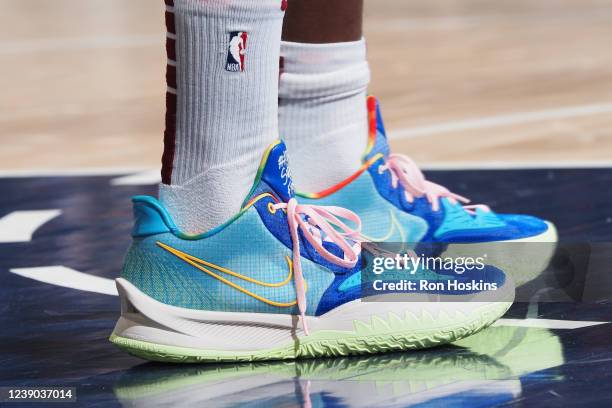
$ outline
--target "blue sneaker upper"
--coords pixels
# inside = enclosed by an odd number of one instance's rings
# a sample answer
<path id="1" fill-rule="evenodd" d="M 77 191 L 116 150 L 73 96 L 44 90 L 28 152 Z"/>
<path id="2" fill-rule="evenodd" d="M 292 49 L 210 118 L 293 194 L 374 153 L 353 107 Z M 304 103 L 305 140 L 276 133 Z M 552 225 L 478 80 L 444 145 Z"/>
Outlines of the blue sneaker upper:
<path id="1" fill-rule="evenodd" d="M 196 310 L 298 314 L 295 283 L 293 279 L 294 270 L 293 247 L 287 212 L 273 208 L 279 202 L 285 202 L 293 198 L 293 186 L 288 170 L 284 143 L 278 142 L 269 148 L 265 155 L 253 187 L 238 214 L 222 225 L 200 235 L 192 236 L 182 233 L 174 223 L 165 208 L 154 197 L 138 196 L 133 198 L 134 214 L 133 243 L 127 254 L 121 276 L 152 298 L 169 305 Z M 308 315 L 320 315 L 340 305 L 361 297 L 361 256 L 354 267 L 342 267 L 324 258 L 298 228 L 301 270 L 306 284 L 306 309 Z M 326 235 L 320 229 L 322 247 L 340 258 L 345 255 L 339 245 L 326 239 Z M 504 282 L 503 273 L 494 268 L 488 268 L 489 279 Z M 441 279 L 438 274 L 426 270 L 416 276 L 403 278 L 414 279 L 428 276 L 433 279 Z M 415 217 L 400 212 L 396 217 L 401 222 L 411 223 Z M 423 234 L 427 226 L 421 221 L 417 223 Z M 389 274 L 385 279 L 395 280 L 399 277 Z"/>
<path id="2" fill-rule="evenodd" d="M 365 234 L 372 235 L 373 240 L 391 242 L 427 242 L 460 243 L 486 242 L 512 240 L 535 236 L 547 231 L 548 226 L 544 221 L 530 216 L 497 214 L 487 209 L 478 207 L 468 212 L 459 201 L 444 197 L 439 199 L 439 207 L 436 211 L 426 196 L 414 197 L 410 202 L 401 184 L 393 183 L 393 176 L 390 170 L 385 169 L 390 153 L 379 104 L 372 96 L 368 101 L 368 109 L 370 113 L 370 140 L 363 161 L 362 169 L 347 183 L 341 183 L 341 187 L 328 189 L 325 193 L 297 193 L 307 202 L 320 205 L 337 205 L 351 209 L 361 217 Z M 387 224 L 383 220 L 390 208 L 396 209 L 391 211 L 405 229 L 413 228 L 412 232 L 405 233 L 405 241 L 398 240 L 396 235 L 385 235 L 380 228 Z M 377 230 L 378 234 L 368 234 L 373 230 Z M 412 217 L 403 217 L 398 214 L 408 215 Z M 387 203 L 380 205 L 381 199 Z"/>
<path id="3" fill-rule="evenodd" d="M 220 226 L 198 236 L 189 236 L 180 232 L 163 206 L 154 197 L 140 196 L 133 198 L 135 223 L 132 234 L 134 241 L 126 256 L 122 275 L 147 295 L 165 304 L 192 309 L 243 312 L 284 313 L 297 314 L 295 283 L 292 278 L 292 244 L 286 212 L 271 210 L 271 206 L 280 201 L 286 201 L 293 197 L 292 181 L 287 171 L 285 147 L 282 142 L 271 147 L 262 162 L 257 179 L 239 214 Z M 359 271 L 360 265 L 347 269 L 326 261 L 299 231 L 302 272 L 307 285 L 307 314 L 315 314 L 325 291 L 338 276 Z M 324 246 L 330 251 L 339 254 L 343 252 L 333 243 L 324 242 Z"/>

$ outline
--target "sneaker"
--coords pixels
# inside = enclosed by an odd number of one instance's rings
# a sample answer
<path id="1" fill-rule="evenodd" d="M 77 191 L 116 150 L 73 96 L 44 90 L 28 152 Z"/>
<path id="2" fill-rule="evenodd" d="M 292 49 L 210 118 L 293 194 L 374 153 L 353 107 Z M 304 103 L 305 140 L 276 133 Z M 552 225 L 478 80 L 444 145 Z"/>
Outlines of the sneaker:
<path id="1" fill-rule="evenodd" d="M 223 224 L 201 235 L 189 236 L 178 230 L 165 208 L 155 198 L 144 196 L 133 197 L 135 221 L 132 233 L 133 243 L 127 254 L 121 277 L 116 280 L 121 302 L 121 315 L 110 338 L 111 342 L 132 354 L 149 360 L 187 362 L 263 360 L 373 353 L 430 347 L 454 341 L 476 332 L 497 320 L 510 307 L 515 289 L 498 269 L 489 268 L 486 273 L 499 286 L 499 301 L 483 301 L 480 293 L 458 294 L 454 302 L 363 302 L 361 298 L 361 248 L 359 230 L 350 228 L 347 223 L 359 226 L 359 218 L 353 213 L 340 207 L 322 207 L 299 204 L 294 196 L 284 143 L 279 141 L 268 148 L 261 163 L 255 182 L 239 213 Z"/>
<path id="2" fill-rule="evenodd" d="M 477 257 L 486 254 L 488 263 L 499 268 L 514 279 L 517 286 L 535 278 L 546 268 L 556 248 L 557 234 L 555 226 L 550 222 L 526 215 L 497 214 L 485 205 L 467 205 L 470 201 L 440 185 L 427 180 L 414 162 L 407 156 L 391 153 L 377 99 L 371 96 L 368 98 L 369 130 L 369 142 L 363 156 L 362 166 L 357 172 L 339 184 L 317 193 L 297 192 L 302 201 L 309 204 L 342 206 L 360 215 L 364 235 L 375 242 L 407 242 L 421 250 L 434 248 L 443 249 L 445 256 Z M 405 233 L 404 223 L 411 223 L 411 234 Z M 433 243 L 433 245 L 415 245 L 419 243 Z M 545 243 L 538 246 L 532 243 Z"/>

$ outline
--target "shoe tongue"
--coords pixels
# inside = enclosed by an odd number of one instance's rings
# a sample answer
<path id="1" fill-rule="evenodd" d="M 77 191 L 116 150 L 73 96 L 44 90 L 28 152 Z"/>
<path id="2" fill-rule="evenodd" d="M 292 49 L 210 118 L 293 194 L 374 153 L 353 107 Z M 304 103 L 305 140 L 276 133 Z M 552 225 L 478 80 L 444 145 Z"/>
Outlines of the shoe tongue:
<path id="1" fill-rule="evenodd" d="M 378 100 L 373 96 L 368 96 L 367 104 L 369 123 L 369 138 L 366 153 L 364 156 L 364 162 L 368 160 L 377 154 L 382 153 L 385 158 L 390 154 L 390 148 L 389 146 Z"/>
<path id="2" fill-rule="evenodd" d="M 260 180 L 260 184 L 264 183 L 285 202 L 294 197 L 294 190 L 292 178 L 289 166 L 286 146 L 283 141 L 279 140 L 270 146 L 264 155 L 260 168 L 261 175 Z M 265 186 L 260 185 L 260 188 L 265 189 Z"/>

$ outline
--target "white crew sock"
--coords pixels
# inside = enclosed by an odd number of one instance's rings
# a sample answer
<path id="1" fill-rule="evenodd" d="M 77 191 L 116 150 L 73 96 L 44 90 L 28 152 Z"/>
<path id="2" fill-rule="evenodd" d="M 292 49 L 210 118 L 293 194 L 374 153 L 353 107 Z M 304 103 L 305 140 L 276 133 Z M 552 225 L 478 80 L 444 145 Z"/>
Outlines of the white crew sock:
<path id="1" fill-rule="evenodd" d="M 361 165 L 361 158 L 367 145 L 368 127 L 366 100 L 366 89 L 371 75 L 366 58 L 366 47 L 364 39 L 354 42 L 313 44 L 282 42 L 281 47 L 282 66 L 279 93 L 279 121 L 280 135 L 286 142 L 291 160 L 294 182 L 298 191 L 317 192 L 334 185 L 355 173 Z"/>
<path id="2" fill-rule="evenodd" d="M 159 196 L 181 230 L 192 234 L 204 232 L 225 222 L 238 212 L 252 185 L 263 153 L 269 144 L 278 138 L 278 96 L 279 54 L 283 15 L 282 0 L 165 0 L 167 5 L 168 50 L 168 94 L 164 156 Z M 240 51 L 244 49 L 244 59 L 241 63 Z"/>

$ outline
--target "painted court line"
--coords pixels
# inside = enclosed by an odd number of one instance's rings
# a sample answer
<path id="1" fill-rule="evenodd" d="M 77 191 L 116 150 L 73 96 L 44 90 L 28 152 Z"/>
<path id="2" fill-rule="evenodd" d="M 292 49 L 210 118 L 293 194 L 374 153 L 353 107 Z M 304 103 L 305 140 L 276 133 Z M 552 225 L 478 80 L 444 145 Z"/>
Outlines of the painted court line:
<path id="1" fill-rule="evenodd" d="M 603 103 L 597 104 L 562 108 L 531 112 L 526 112 L 495 116 L 441 123 L 427 126 L 400 129 L 389 132 L 389 138 L 393 140 L 407 139 L 445 133 L 473 130 L 505 126 L 551 120 L 594 115 L 606 113 L 612 113 L 612 103 Z"/>
<path id="2" fill-rule="evenodd" d="M 30 242 L 32 239 L 33 234 L 43 225 L 61 214 L 61 210 L 55 209 L 49 210 L 39 210 L 17 211 L 12 212 L 0 219 L 0 243 Z"/>
<path id="3" fill-rule="evenodd" d="M 115 296 L 119 296 L 118 295 L 114 280 L 95 276 L 77 271 L 73 269 L 62 266 L 49 266 L 45 267 L 25 268 L 10 269 L 10 272 L 23 277 L 50 284 L 79 290 Z M 546 319 L 535 319 L 531 318 L 521 319 L 509 319 L 501 318 L 493 326 L 504 326 L 534 328 L 559 329 L 566 329 L 570 330 L 604 324 L 610 322 L 579 321 Z"/>
<path id="4" fill-rule="evenodd" d="M 602 168 L 612 168 L 612 160 L 608 161 L 570 161 L 564 162 L 555 161 L 545 162 L 541 161 L 537 162 L 436 162 L 426 163 L 420 167 L 424 170 L 497 170 L 560 169 Z M 110 184 L 114 186 L 129 186 L 150 185 L 159 184 L 161 181 L 160 173 L 158 169 L 139 172 L 126 176 L 118 177 L 111 180 Z"/>
<path id="5" fill-rule="evenodd" d="M 565 320 L 543 319 L 525 318 L 527 319 L 508 319 L 502 318 L 495 323 L 494 326 L 505 326 L 520 327 L 535 328 L 558 329 L 575 329 L 587 327 L 609 323 L 609 322 L 579 321 Z"/>
<path id="6" fill-rule="evenodd" d="M 109 183 L 114 186 L 147 185 L 157 184 L 161 181 L 159 169 L 108 167 L 110 168 L 88 168 L 46 169 L 0 170 L 0 178 L 28 178 L 61 177 L 115 176 Z M 434 162 L 420 163 L 420 167 L 424 170 L 509 170 L 532 169 L 587 169 L 612 168 L 612 160 L 596 160 L 590 161 L 585 160 L 581 161 L 566 161 L 508 162 L 504 161 L 466 162 Z"/>
<path id="7" fill-rule="evenodd" d="M 91 292 L 109 295 L 118 296 L 114 280 L 95 276 L 77 271 L 73 269 L 62 266 L 45 266 L 47 267 L 21 268 L 10 269 L 11 272 L 20 276 L 46 283 L 58 286 Z"/>
<path id="8" fill-rule="evenodd" d="M 493 161 L 489 162 L 433 162 L 425 163 L 420 167 L 424 170 L 510 170 L 565 169 L 591 169 L 612 168 L 612 160 L 596 160 L 592 161 L 560 161 L 516 162 Z"/>
<path id="9" fill-rule="evenodd" d="M 151 169 L 128 167 L 108 167 L 104 168 L 83 168 L 47 169 L 0 170 L 0 178 L 33 178 L 58 177 L 118 176 L 110 181 L 112 185 L 134 185 L 155 184 L 161 181 L 158 168 Z M 532 162 L 508 161 L 444 162 L 431 162 L 421 163 L 420 168 L 428 170 L 475 170 L 482 169 L 486 170 L 527 169 L 577 169 L 612 168 L 612 160 L 588 160 L 574 161 L 568 160 L 566 161 L 536 161 Z"/>
<path id="10" fill-rule="evenodd" d="M 110 181 L 110 184 L 114 186 L 143 185 L 148 185 L 157 184 L 161 182 L 160 170 L 148 170 L 141 172 L 137 173 L 126 176 L 115 178 Z"/>
<path id="11" fill-rule="evenodd" d="M 44 169 L 0 170 L 0 178 L 33 178 L 56 177 L 118 176 L 110 181 L 112 185 L 140 185 L 160 183 L 159 169 L 125 168 L 109 167 L 111 168 L 92 168 Z M 548 161 L 526 162 L 506 162 L 502 161 L 480 162 L 435 162 L 421 163 L 420 167 L 425 170 L 476 170 L 480 169 L 487 170 L 530 169 L 571 169 L 612 168 L 612 160 L 595 160 L 593 161 Z"/>

